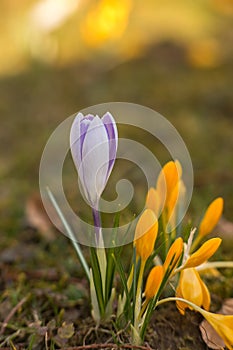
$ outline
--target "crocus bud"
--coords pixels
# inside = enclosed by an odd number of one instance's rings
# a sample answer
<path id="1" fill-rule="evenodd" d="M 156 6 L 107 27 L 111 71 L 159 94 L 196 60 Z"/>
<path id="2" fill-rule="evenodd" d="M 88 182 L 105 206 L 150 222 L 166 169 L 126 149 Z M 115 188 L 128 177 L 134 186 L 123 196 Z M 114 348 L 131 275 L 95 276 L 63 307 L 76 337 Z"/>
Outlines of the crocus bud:
<path id="1" fill-rule="evenodd" d="M 70 143 L 71 151 L 74 163 L 78 172 L 84 195 L 89 203 L 94 209 L 98 209 L 99 200 L 108 180 L 114 164 L 116 156 L 118 141 L 118 135 L 115 121 L 112 115 L 108 111 L 102 118 L 89 114 L 85 116 L 81 113 L 76 116 L 72 125 L 70 135 Z"/>
<path id="2" fill-rule="evenodd" d="M 168 252 L 163 266 L 165 271 L 169 268 L 170 270 L 170 272 L 175 269 L 179 261 L 182 254 L 183 248 L 183 239 L 180 237 L 176 239 L 171 246 Z"/>
<path id="3" fill-rule="evenodd" d="M 151 209 L 146 209 L 141 216 L 137 224 L 135 232 L 134 243 L 136 250 L 136 252 L 137 256 L 141 258 L 141 260 L 145 262 L 149 257 L 152 253 L 154 249 L 155 241 L 157 237 L 158 229 L 158 223 L 157 218 L 154 213 Z"/>
<path id="4" fill-rule="evenodd" d="M 146 299 L 152 299 L 157 293 L 162 282 L 164 275 L 164 270 L 163 266 L 159 265 L 160 266 L 154 266 L 151 270 L 148 276 L 145 289 L 145 293 Z"/>
<path id="5" fill-rule="evenodd" d="M 207 240 L 204 244 L 203 242 L 202 246 L 199 249 L 192 254 L 191 255 L 187 260 L 184 266 L 184 268 L 196 267 L 200 265 L 206 261 L 216 252 L 220 245 L 222 241 L 222 239 L 218 237 Z"/>
<path id="6" fill-rule="evenodd" d="M 209 234 L 214 228 L 217 224 L 222 214 L 223 208 L 223 199 L 220 197 L 218 197 L 209 205 L 201 222 L 199 228 L 198 236 L 203 237 Z"/>

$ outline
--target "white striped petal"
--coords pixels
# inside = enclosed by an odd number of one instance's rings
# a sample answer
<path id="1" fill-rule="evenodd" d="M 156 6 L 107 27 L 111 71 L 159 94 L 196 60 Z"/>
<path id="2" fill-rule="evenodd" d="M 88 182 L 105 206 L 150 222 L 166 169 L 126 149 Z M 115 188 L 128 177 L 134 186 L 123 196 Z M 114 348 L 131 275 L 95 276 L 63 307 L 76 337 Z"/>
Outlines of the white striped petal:
<path id="1" fill-rule="evenodd" d="M 70 145 L 72 157 L 77 170 L 79 174 L 79 180 L 80 180 L 85 197 L 88 199 L 88 193 L 85 184 L 85 180 L 83 174 L 83 172 L 79 172 L 80 164 L 81 166 L 82 156 L 82 151 L 83 143 L 86 133 L 87 130 L 94 116 L 89 115 L 88 118 L 84 117 L 82 113 L 78 113 L 74 120 L 74 121 L 71 127 L 70 138 Z"/>
<path id="2" fill-rule="evenodd" d="M 97 115 L 91 122 L 87 130 L 86 136 L 85 136 L 82 149 L 82 161 L 80 166 L 78 170 L 81 178 L 83 178 L 85 185 L 86 190 L 88 193 L 88 198 L 92 205 L 96 207 L 98 204 L 99 199 L 105 187 L 109 164 L 109 148 L 108 137 L 106 129 L 103 123 Z"/>

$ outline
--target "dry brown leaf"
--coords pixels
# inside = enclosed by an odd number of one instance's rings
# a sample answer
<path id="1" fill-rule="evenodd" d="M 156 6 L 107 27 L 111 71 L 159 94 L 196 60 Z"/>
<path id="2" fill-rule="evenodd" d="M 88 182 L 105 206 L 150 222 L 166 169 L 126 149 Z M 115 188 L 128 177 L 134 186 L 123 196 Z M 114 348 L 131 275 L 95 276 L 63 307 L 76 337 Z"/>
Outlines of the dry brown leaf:
<path id="1" fill-rule="evenodd" d="M 224 343 L 222 339 L 214 329 L 209 323 L 208 321 L 204 319 L 201 323 L 199 327 L 204 341 L 207 345 L 210 348 L 219 350 L 224 349 L 225 344 Z M 221 308 L 218 313 L 220 313 L 226 315 L 233 315 L 233 298 L 229 298 L 229 299 L 224 300 L 223 304 Z"/>
<path id="2" fill-rule="evenodd" d="M 55 234 L 53 230 L 53 226 L 45 210 L 40 196 L 38 193 L 33 193 L 28 199 L 26 203 L 26 218 L 28 223 L 31 227 L 36 228 L 41 235 L 46 239 L 50 241 L 54 240 L 55 238 Z"/>
<path id="3" fill-rule="evenodd" d="M 223 340 L 222 339 L 214 329 L 208 322 L 208 321 L 204 319 L 201 323 L 199 327 L 204 341 L 207 345 L 209 348 L 214 349 L 221 350 L 222 348 L 223 350 L 225 345 Z"/>

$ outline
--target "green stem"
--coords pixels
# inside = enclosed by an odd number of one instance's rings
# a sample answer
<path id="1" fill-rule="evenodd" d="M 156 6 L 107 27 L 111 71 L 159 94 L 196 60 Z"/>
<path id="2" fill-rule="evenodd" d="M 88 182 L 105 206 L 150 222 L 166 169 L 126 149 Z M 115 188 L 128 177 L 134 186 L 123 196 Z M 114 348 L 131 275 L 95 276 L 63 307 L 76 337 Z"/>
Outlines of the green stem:
<path id="1" fill-rule="evenodd" d="M 208 262 L 201 265 L 195 268 L 199 271 L 212 268 L 233 268 L 233 261 L 214 261 L 212 262 Z"/>
<path id="2" fill-rule="evenodd" d="M 162 225 L 163 229 L 164 243 L 164 256 L 163 258 L 165 259 L 168 249 L 168 235 L 166 230 L 166 226 L 167 220 L 165 211 L 163 211 L 162 214 Z"/>
<path id="3" fill-rule="evenodd" d="M 167 302 L 174 301 L 179 301 L 185 303 L 190 306 L 195 310 L 199 312 L 204 316 L 208 312 L 199 307 L 195 304 L 191 302 L 188 300 L 178 297 L 170 297 L 163 299 L 159 300 L 156 304 L 156 307 L 163 304 Z"/>
<path id="4" fill-rule="evenodd" d="M 146 261 L 143 261 L 142 259 L 140 267 L 138 280 L 137 285 L 136 295 L 135 306 L 134 322 L 134 326 L 137 331 L 138 331 L 139 321 L 139 317 L 141 309 L 141 291 L 143 279 L 143 274 L 145 266 Z"/>
<path id="5" fill-rule="evenodd" d="M 96 251 L 96 252 L 99 264 L 101 277 L 103 293 L 105 293 L 102 295 L 105 295 L 106 281 L 106 276 L 107 264 L 106 253 L 104 248 L 98 248 L 97 246 Z"/>

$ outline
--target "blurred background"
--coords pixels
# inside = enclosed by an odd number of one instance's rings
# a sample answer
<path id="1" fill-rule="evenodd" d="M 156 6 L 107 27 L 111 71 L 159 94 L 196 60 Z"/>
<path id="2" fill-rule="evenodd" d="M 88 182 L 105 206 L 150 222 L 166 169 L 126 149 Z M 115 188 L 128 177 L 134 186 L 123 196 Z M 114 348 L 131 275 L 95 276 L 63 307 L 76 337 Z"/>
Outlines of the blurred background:
<path id="1" fill-rule="evenodd" d="M 0 199 L 1 233 L 14 234 L 22 226 L 26 205 L 33 194 L 38 192 L 38 171 L 41 154 L 48 138 L 56 126 L 68 116 L 90 105 L 113 101 L 122 101 L 142 104 L 156 110 L 173 123 L 183 138 L 190 152 L 194 167 L 195 185 L 192 204 L 190 208 L 193 213 L 200 215 L 213 198 L 222 195 L 225 200 L 225 217 L 232 221 L 233 205 L 233 136 L 233 98 L 232 94 L 233 62 L 233 0 L 163 0 L 19 0 L 0 0 L 0 109 L 1 127 L 0 132 L 1 144 L 0 167 Z M 170 160 L 164 157 L 162 163 Z"/>

